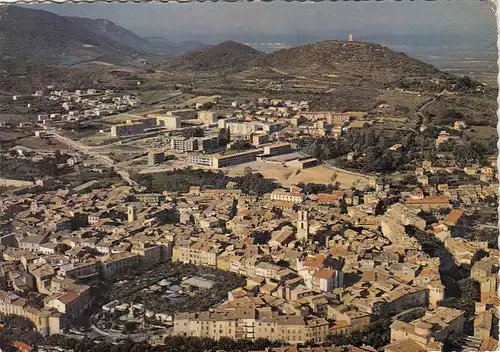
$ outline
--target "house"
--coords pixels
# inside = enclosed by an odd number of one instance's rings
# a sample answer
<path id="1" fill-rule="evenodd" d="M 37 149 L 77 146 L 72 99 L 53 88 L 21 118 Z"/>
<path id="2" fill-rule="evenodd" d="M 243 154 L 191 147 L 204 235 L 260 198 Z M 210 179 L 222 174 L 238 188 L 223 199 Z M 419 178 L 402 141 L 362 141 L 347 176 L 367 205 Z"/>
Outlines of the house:
<path id="1" fill-rule="evenodd" d="M 464 171 L 465 174 L 469 175 L 473 176 L 471 175 L 476 175 L 478 172 L 479 171 L 477 167 L 464 167 L 463 171 Z"/>
<path id="2" fill-rule="evenodd" d="M 321 291 L 327 292 L 331 292 L 334 288 L 343 287 L 343 277 L 342 272 L 332 269 L 323 268 L 316 272 L 312 276 L 312 288 L 317 289 Z"/>
<path id="3" fill-rule="evenodd" d="M 449 227 L 454 227 L 458 225 L 463 216 L 464 212 L 463 210 L 459 209 L 453 209 L 442 222 L 445 225 Z"/>
<path id="4" fill-rule="evenodd" d="M 396 320 L 391 324 L 391 343 L 409 339 L 417 343 L 422 348 L 428 351 L 430 344 L 434 345 L 437 341 L 443 343 L 450 334 L 455 334 L 460 336 L 463 332 L 464 316 L 464 312 L 456 309 L 444 307 L 439 307 L 433 310 L 427 311 L 423 317 L 408 323 Z"/>
<path id="5" fill-rule="evenodd" d="M 40 249 L 41 244 L 47 241 L 48 234 L 44 234 L 46 235 L 29 235 L 23 238 L 18 241 L 20 250 L 21 249 L 23 249 L 37 252 L 41 250 Z"/>
<path id="6" fill-rule="evenodd" d="M 91 302 L 90 295 L 90 288 L 86 285 L 86 290 L 80 293 L 70 291 L 56 294 L 45 299 L 45 308 L 53 308 L 71 318 L 75 318 L 81 315 L 83 311 L 89 307 Z"/>
<path id="7" fill-rule="evenodd" d="M 423 186 L 428 186 L 429 184 L 429 178 L 427 176 L 423 175 L 417 177 L 417 181 Z"/>
<path id="8" fill-rule="evenodd" d="M 461 131 L 461 130 L 465 130 L 467 127 L 466 123 L 463 121 L 455 121 L 453 125 L 453 129 Z"/>
<path id="9" fill-rule="evenodd" d="M 389 150 L 394 151 L 402 151 L 402 146 L 403 148 L 402 144 L 396 144 L 392 146 L 389 149 Z"/>

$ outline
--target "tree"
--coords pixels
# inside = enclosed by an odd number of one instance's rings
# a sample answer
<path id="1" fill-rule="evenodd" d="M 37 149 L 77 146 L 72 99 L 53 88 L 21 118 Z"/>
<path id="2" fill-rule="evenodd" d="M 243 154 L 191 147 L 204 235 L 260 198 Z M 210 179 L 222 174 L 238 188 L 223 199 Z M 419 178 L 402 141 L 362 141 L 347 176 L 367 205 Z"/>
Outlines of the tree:
<path id="1" fill-rule="evenodd" d="M 124 328 L 125 332 L 129 333 L 136 330 L 138 325 L 136 322 L 131 322 L 129 321 L 124 323 Z"/>
<path id="2" fill-rule="evenodd" d="M 227 129 L 227 130 L 223 128 L 219 130 L 218 137 L 218 145 L 224 147 L 229 143 L 229 129 Z"/>

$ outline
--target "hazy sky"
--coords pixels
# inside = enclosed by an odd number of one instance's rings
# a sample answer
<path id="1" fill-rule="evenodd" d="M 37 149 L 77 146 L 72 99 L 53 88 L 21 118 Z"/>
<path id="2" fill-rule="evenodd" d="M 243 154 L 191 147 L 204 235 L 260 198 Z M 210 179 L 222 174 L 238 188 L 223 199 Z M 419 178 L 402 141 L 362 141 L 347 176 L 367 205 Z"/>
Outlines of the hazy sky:
<path id="1" fill-rule="evenodd" d="M 342 1 L 336 2 L 325 1 L 307 3 L 275 1 L 271 2 L 245 2 L 145 3 L 141 4 L 127 3 L 66 4 L 52 5 L 39 4 L 30 6 L 45 9 L 58 14 L 94 18 L 104 18 L 112 21 L 143 36 L 163 36 L 173 39 L 181 33 L 185 40 L 191 34 L 289 34 L 323 34 L 348 31 L 359 35 L 397 33 L 407 34 L 420 33 L 429 34 L 441 32 L 456 32 L 460 34 L 482 31 L 496 40 L 496 25 L 495 16 L 489 1 L 474 0 L 394 1 Z"/>

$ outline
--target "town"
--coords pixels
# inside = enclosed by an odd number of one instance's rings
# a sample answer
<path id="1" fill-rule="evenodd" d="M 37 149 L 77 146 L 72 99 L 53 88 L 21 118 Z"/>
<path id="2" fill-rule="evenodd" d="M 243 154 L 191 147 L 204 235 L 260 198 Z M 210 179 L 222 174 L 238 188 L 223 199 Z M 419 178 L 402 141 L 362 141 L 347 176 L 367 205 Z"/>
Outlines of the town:
<path id="1" fill-rule="evenodd" d="M 446 351 L 462 345 L 469 351 L 495 350 L 498 343 L 498 252 L 496 210 L 498 187 L 496 156 L 496 137 L 476 145 L 465 138 L 477 128 L 462 120 L 440 125 L 393 115 L 402 108 L 382 103 L 374 113 L 311 110 L 308 102 L 261 97 L 240 102 L 220 96 L 200 96 L 167 106 L 150 107 L 136 96 L 91 88 L 68 92 L 51 85 L 30 95 L 11 98 L 43 109 L 36 121 L 1 124 L 0 132 L 19 134 L 1 154 L 0 205 L 0 315 L 4 332 L 20 317 L 37 332 L 28 339 L 16 343 L 51 348 L 43 338 L 61 334 L 76 339 L 89 338 L 106 343 L 119 343 L 125 340 L 161 345 L 170 339 L 206 338 L 278 342 L 265 351 L 282 351 L 279 346 L 328 346 L 350 346 L 348 351 Z M 363 147 L 381 130 L 392 132 L 376 144 L 380 152 Z M 435 98 L 416 97 L 415 113 Z M 321 351 L 340 351 L 339 347 L 322 347 Z M 399 88 L 393 94 L 415 94 Z"/>

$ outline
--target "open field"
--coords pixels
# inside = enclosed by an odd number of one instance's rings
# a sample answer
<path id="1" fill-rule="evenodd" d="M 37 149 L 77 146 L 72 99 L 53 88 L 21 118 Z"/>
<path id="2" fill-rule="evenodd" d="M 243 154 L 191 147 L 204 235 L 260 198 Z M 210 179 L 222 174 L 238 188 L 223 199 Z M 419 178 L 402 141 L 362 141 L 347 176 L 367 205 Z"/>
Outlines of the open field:
<path id="1" fill-rule="evenodd" d="M 18 140 L 22 138 L 28 136 L 33 134 L 25 131 L 14 130 L 5 128 L 0 128 L 0 142 L 6 142 Z"/>
<path id="2" fill-rule="evenodd" d="M 486 126 L 470 126 L 470 129 L 465 133 L 467 134 L 474 138 L 483 139 L 487 139 L 493 137 L 497 137 L 497 131 L 494 127 Z"/>
<path id="3" fill-rule="evenodd" d="M 204 103 L 202 104 L 208 103 L 212 103 L 219 98 L 221 97 L 217 95 L 212 95 L 214 96 L 199 96 L 189 99 L 184 102 L 185 105 L 190 105 L 198 103 Z"/>
<path id="4" fill-rule="evenodd" d="M 139 91 L 138 96 L 142 102 L 148 103 L 153 103 L 178 96 L 182 95 L 183 93 L 179 91 L 165 90 L 149 90 L 147 91 L 140 92 Z"/>
<path id="5" fill-rule="evenodd" d="M 54 138 L 49 138 L 45 139 L 32 136 L 30 137 L 24 138 L 17 141 L 18 145 L 37 150 L 55 151 L 56 150 L 64 151 L 69 150 L 67 145 L 60 142 Z"/>
<path id="6" fill-rule="evenodd" d="M 122 123 L 126 123 L 127 120 L 137 120 L 142 118 L 143 116 L 132 114 L 124 113 L 126 114 L 122 114 L 112 115 L 102 119 L 102 123 L 109 125 L 119 124 Z"/>
<path id="7" fill-rule="evenodd" d="M 307 169 L 301 169 L 288 166 L 266 163 L 257 161 L 251 163 L 243 164 L 223 170 L 230 176 L 240 176 L 244 174 L 246 168 L 250 168 L 254 171 L 261 173 L 265 177 L 274 180 L 284 186 L 291 186 L 302 182 L 306 183 L 329 184 L 336 182 L 340 183 L 342 187 L 349 188 L 357 183 L 362 181 L 362 178 L 345 173 L 335 171 L 323 165 L 318 166 Z"/>
<path id="8" fill-rule="evenodd" d="M 424 96 L 410 92 L 406 92 L 398 90 L 385 90 L 380 93 L 377 97 L 378 100 L 390 105 L 394 107 L 398 104 L 401 104 L 401 101 L 404 101 L 404 105 L 410 109 L 410 113 L 414 114 L 417 109 L 419 104 L 421 104 L 429 98 Z"/>
<path id="9" fill-rule="evenodd" d="M 107 134 L 98 134 L 83 138 L 79 141 L 83 144 L 90 146 L 99 146 L 112 143 L 117 141 L 120 139 Z"/>

